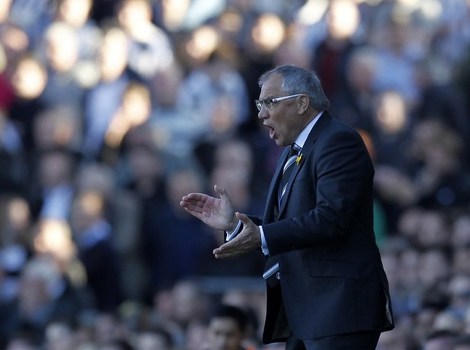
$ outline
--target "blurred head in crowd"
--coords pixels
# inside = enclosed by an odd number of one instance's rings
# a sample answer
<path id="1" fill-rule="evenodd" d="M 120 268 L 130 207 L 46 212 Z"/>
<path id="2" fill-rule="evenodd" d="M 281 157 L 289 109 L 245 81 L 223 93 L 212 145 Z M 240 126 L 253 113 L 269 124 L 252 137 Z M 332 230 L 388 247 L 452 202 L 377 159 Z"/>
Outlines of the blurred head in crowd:
<path id="1" fill-rule="evenodd" d="M 463 319 L 458 313 L 453 310 L 449 310 L 445 309 L 440 311 L 437 313 L 432 326 L 432 330 L 437 331 L 445 331 L 454 332 L 456 335 L 463 331 L 463 326 L 464 324 Z"/>
<path id="2" fill-rule="evenodd" d="M 437 247 L 446 248 L 449 246 L 449 240 L 450 236 L 449 233 L 450 229 L 446 221 L 444 214 L 439 211 L 433 211 L 429 210 L 422 213 L 421 220 L 421 224 L 418 228 L 416 239 L 415 243 L 421 248 L 426 249 Z"/>
<path id="3" fill-rule="evenodd" d="M 45 334 L 45 347 L 49 350 L 72 350 L 77 348 L 77 344 L 75 344 L 74 333 L 72 327 L 68 324 L 64 322 L 56 321 L 51 323 L 46 327 Z"/>
<path id="4" fill-rule="evenodd" d="M 37 347 L 32 344 L 29 340 L 28 337 L 14 336 L 16 337 L 11 338 L 8 343 L 6 349 L 7 350 L 37 350 Z"/>
<path id="5" fill-rule="evenodd" d="M 429 169 L 432 169 L 440 174 L 446 174 L 452 172 L 456 169 L 463 145 L 462 140 L 458 137 L 457 133 L 438 120 L 432 118 L 421 121 L 414 126 L 412 137 L 412 148 L 413 154 L 416 159 L 424 162 Z"/>
<path id="6" fill-rule="evenodd" d="M 242 140 L 232 138 L 220 143 L 215 152 L 214 157 L 214 161 L 216 166 L 227 169 L 231 171 L 237 171 L 237 169 L 242 169 L 243 173 L 241 174 L 243 178 L 250 178 L 253 167 L 253 152 L 249 144 Z"/>
<path id="7" fill-rule="evenodd" d="M 352 0 L 334 0 L 330 2 L 330 6 L 327 15 L 328 38 L 336 41 L 341 41 L 350 39 L 356 31 L 360 23 L 360 13 L 356 2 Z"/>
<path id="8" fill-rule="evenodd" d="M 87 21 L 89 17 L 93 2 L 92 0 L 59 0 L 58 4 L 57 15 L 57 20 L 63 21 L 76 28 L 82 27 Z"/>
<path id="9" fill-rule="evenodd" d="M 22 271 L 20 278 L 20 286 L 18 298 L 20 313 L 25 320 L 33 320 L 50 307 L 62 286 L 62 277 L 59 268 L 55 262 L 50 256 L 44 255 L 39 255 L 30 259 Z"/>
<path id="10" fill-rule="evenodd" d="M 450 298 L 450 305 L 451 311 L 455 313 L 455 315 L 463 319 L 467 308 L 469 304 L 470 300 L 470 276 L 460 273 L 456 273 L 450 278 L 448 286 L 448 291 Z"/>
<path id="11" fill-rule="evenodd" d="M 372 48 L 358 48 L 353 51 L 348 61 L 346 75 L 347 73 L 347 80 L 354 93 L 359 95 L 372 94 L 375 92 L 374 87 L 374 82 L 375 72 L 377 68 L 377 60 Z"/>
<path id="12" fill-rule="evenodd" d="M 79 46 L 77 34 L 73 27 L 63 22 L 53 22 L 46 31 L 44 36 L 47 62 L 53 70 L 59 73 L 63 73 L 71 71 L 76 64 L 79 56 Z"/>
<path id="13" fill-rule="evenodd" d="M 229 139 L 220 143 L 216 149 L 214 155 L 214 165 L 211 174 L 211 183 L 217 184 L 232 194 L 232 202 L 239 208 L 246 208 L 251 204 L 250 199 L 252 198 L 250 194 L 252 177 L 252 173 L 254 165 L 253 151 L 247 143 L 241 140 L 235 139 Z"/>
<path id="14" fill-rule="evenodd" d="M 188 190 L 192 192 L 200 192 L 204 190 L 204 183 L 202 179 L 201 174 L 194 169 L 189 167 L 181 169 L 177 169 L 170 173 L 166 178 L 166 189 L 167 197 L 171 205 L 174 205 L 174 210 L 181 213 L 181 209 L 179 203 L 182 197 L 185 193 L 189 193 Z"/>
<path id="15" fill-rule="evenodd" d="M 141 146 L 130 148 L 127 153 L 127 159 L 129 163 L 130 181 L 138 193 L 144 197 L 154 195 L 159 188 L 164 174 L 164 166 L 162 158 L 153 147 Z"/>
<path id="16" fill-rule="evenodd" d="M 24 29 L 19 26 L 9 22 L 3 23 L 0 18 L 0 23 L 2 23 L 2 31 L 0 34 L 0 41 L 5 51 L 8 67 L 15 64 L 22 56 L 26 54 L 30 44 L 30 39 Z"/>
<path id="17" fill-rule="evenodd" d="M 52 219 L 42 219 L 38 224 L 36 234 L 34 240 L 34 249 L 37 254 L 51 256 L 56 262 L 62 271 L 66 271 L 76 254 L 76 247 L 72 237 L 71 229 L 68 223 L 64 220 Z"/>
<path id="18" fill-rule="evenodd" d="M 115 25 L 110 25 L 104 29 L 103 37 L 100 48 L 99 63 L 101 74 L 101 79 L 106 82 L 113 81 L 122 75 L 127 66 L 128 56 L 128 43 L 126 35 L 122 29 Z"/>
<path id="19" fill-rule="evenodd" d="M 180 29 L 182 25 L 187 14 L 189 8 L 191 4 L 191 0 L 162 0 L 161 3 L 162 19 L 163 25 L 167 30 L 172 31 L 176 31 Z"/>
<path id="20" fill-rule="evenodd" d="M 41 153 L 38 160 L 38 178 L 41 188 L 48 189 L 58 186 L 65 185 L 69 185 L 73 181 L 76 162 L 74 155 L 70 152 L 59 149 L 49 149 Z"/>
<path id="21" fill-rule="evenodd" d="M 418 232 L 421 226 L 423 216 L 425 211 L 419 207 L 410 207 L 402 213 L 398 219 L 398 233 L 406 239 L 411 242 L 416 242 Z"/>
<path id="22" fill-rule="evenodd" d="M 151 89 L 156 107 L 167 108 L 180 107 L 178 104 L 178 96 L 183 77 L 183 71 L 181 66 L 176 61 L 165 70 L 158 70 L 153 77 L 151 83 Z"/>
<path id="23" fill-rule="evenodd" d="M 31 234 L 33 221 L 31 215 L 29 204 L 23 197 L 17 195 L 5 196 L 0 197 L 0 299 L 4 302 L 16 296 L 18 276 L 28 260 L 31 249 Z"/>
<path id="24" fill-rule="evenodd" d="M 380 133 L 388 135 L 399 134 L 408 128 L 410 122 L 409 115 L 404 97 L 397 91 L 390 90 L 379 93 L 376 97 L 375 106 L 374 123 Z"/>
<path id="25" fill-rule="evenodd" d="M 139 350 L 172 350 L 174 345 L 170 334 L 166 331 L 162 329 L 152 330 L 140 332 L 136 337 L 136 348 Z"/>
<path id="26" fill-rule="evenodd" d="M 122 108 L 123 112 L 129 120 L 131 126 L 139 125 L 147 121 L 149 118 L 151 110 L 151 99 L 150 92 L 147 86 L 143 84 L 135 82 L 131 82 L 127 87 L 123 94 L 122 99 Z"/>
<path id="27" fill-rule="evenodd" d="M 70 150 L 78 150 L 81 142 L 81 132 L 82 128 L 80 116 L 77 110 L 71 107 L 58 105 L 49 108 L 37 115 L 33 122 L 33 133 L 35 148 L 38 150 L 46 150 L 56 148 L 62 148 Z"/>
<path id="28" fill-rule="evenodd" d="M 286 25 L 278 15 L 271 13 L 262 13 L 254 22 L 250 31 L 249 44 L 249 48 L 252 53 L 263 56 L 272 54 L 277 50 L 284 40 L 286 35 Z"/>
<path id="29" fill-rule="evenodd" d="M 234 132 L 237 128 L 237 121 L 238 121 L 236 101 L 234 97 L 226 93 L 218 96 L 215 101 L 210 112 L 210 121 L 211 131 L 215 136 L 219 135 L 225 136 L 229 134 Z"/>
<path id="30" fill-rule="evenodd" d="M 40 96 L 42 92 L 43 92 L 47 82 L 47 73 L 45 67 L 38 59 L 31 55 L 27 54 L 18 59 L 12 78 L 12 83 L 17 96 L 24 99 L 34 99 Z"/>
<path id="31" fill-rule="evenodd" d="M 152 9 L 151 4 L 149 0 L 121 0 L 118 9 L 117 19 L 124 30 L 132 35 L 138 35 L 142 26 L 148 25 L 152 20 Z"/>
<path id="32" fill-rule="evenodd" d="M 127 86 L 123 93 L 120 107 L 113 117 L 106 132 L 105 141 L 108 146 L 112 148 L 115 148 L 120 146 L 124 138 L 133 129 L 144 124 L 149 120 L 152 108 L 150 91 L 146 85 L 135 82 L 131 82 Z"/>
<path id="33" fill-rule="evenodd" d="M 105 205 L 106 203 L 103 194 L 97 191 L 90 190 L 86 190 L 77 194 L 72 206 L 71 219 L 72 227 L 75 233 L 80 234 L 80 232 L 85 232 L 89 228 L 99 221 L 102 220 L 105 214 Z"/>
<path id="34" fill-rule="evenodd" d="M 185 328 L 190 324 L 194 322 L 202 322 L 207 316 L 208 301 L 207 296 L 202 291 L 196 282 L 188 280 L 182 280 L 173 287 L 172 296 L 173 301 L 172 304 L 173 308 L 171 318 L 184 328 Z"/>
<path id="35" fill-rule="evenodd" d="M 185 39 L 183 43 L 182 50 L 183 57 L 185 62 L 189 67 L 194 68 L 198 67 L 206 62 L 216 49 L 221 40 L 220 35 L 215 27 L 211 25 L 204 25 L 194 29 Z"/>
<path id="36" fill-rule="evenodd" d="M 208 329 L 208 350 L 239 350 L 242 348 L 242 344 L 245 337 L 245 333 L 248 322 L 247 316 L 243 310 L 235 306 L 227 305 L 218 305 L 210 317 Z"/>
<path id="37" fill-rule="evenodd" d="M 427 287 L 432 286 L 437 286 L 441 283 L 445 282 L 449 278 L 450 268 L 450 257 L 445 249 L 434 248 L 425 251 L 420 254 L 418 272 L 419 270 L 419 279 L 423 286 Z"/>
<path id="38" fill-rule="evenodd" d="M 457 335 L 453 332 L 447 331 L 437 331 L 430 334 L 424 341 L 422 349 L 425 350 L 447 350 L 452 349 L 453 343 Z"/>
<path id="39" fill-rule="evenodd" d="M 10 12 L 11 6 L 13 0 L 4 0 L 0 2 L 0 23 L 2 23 L 6 21 Z"/>
<path id="40" fill-rule="evenodd" d="M 94 320 L 93 337 L 100 349 L 104 348 L 105 346 L 113 344 L 115 340 L 119 339 L 119 334 L 121 330 L 119 321 L 115 314 L 109 313 L 102 312 L 102 313 L 97 314 Z M 122 350 L 119 348 L 112 348 L 112 347 L 108 349 L 118 350 Z"/>
<path id="41" fill-rule="evenodd" d="M 79 169 L 78 174 L 76 178 L 75 184 L 77 192 L 96 191 L 101 192 L 106 198 L 110 197 L 115 189 L 116 181 L 113 170 L 110 166 L 102 163 L 97 162 L 95 163 L 88 163 L 82 164 Z"/>
<path id="42" fill-rule="evenodd" d="M 29 246 L 28 241 L 30 237 L 30 230 L 32 222 L 31 212 L 28 201 L 24 197 L 17 195 L 13 195 L 11 196 L 3 196 L 0 200 L 0 246 L 11 244 L 25 244 Z"/>

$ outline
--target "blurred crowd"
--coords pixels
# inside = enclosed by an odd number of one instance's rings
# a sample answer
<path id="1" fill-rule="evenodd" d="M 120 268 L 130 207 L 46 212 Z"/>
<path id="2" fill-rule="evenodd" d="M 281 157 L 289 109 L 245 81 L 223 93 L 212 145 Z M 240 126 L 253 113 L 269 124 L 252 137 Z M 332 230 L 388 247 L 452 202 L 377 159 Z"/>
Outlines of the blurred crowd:
<path id="1" fill-rule="evenodd" d="M 247 349 L 275 349 L 277 345 L 263 346 L 260 342 L 260 324 L 264 319 L 263 257 L 255 254 L 227 261 L 216 261 L 210 252 L 224 240 L 223 233 L 212 231 L 180 209 L 179 200 L 188 192 L 211 192 L 215 183 L 228 190 L 237 211 L 261 214 L 266 190 L 280 151 L 259 124 L 254 101 L 259 95 L 258 75 L 277 65 L 289 63 L 316 70 L 331 102 L 331 114 L 360 131 L 376 165 L 375 231 L 389 279 L 397 328 L 380 336 L 379 350 L 468 350 L 470 329 L 470 50 L 470 0 L 0 0 L 0 348 L 10 350 L 160 350 L 165 349 L 214 350 L 207 337 L 211 311 L 221 303 L 241 307 L 249 321 L 243 344 Z"/>

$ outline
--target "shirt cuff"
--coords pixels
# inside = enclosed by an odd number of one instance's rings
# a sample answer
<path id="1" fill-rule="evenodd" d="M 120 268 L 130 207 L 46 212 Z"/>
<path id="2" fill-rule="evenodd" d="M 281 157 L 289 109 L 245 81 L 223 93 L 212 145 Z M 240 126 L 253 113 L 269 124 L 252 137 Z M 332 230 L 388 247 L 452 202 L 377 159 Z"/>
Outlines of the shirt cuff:
<path id="1" fill-rule="evenodd" d="M 261 239 L 261 247 L 262 251 L 265 256 L 269 255 L 269 250 L 267 246 L 267 244 L 262 226 L 259 226 Z"/>
<path id="2" fill-rule="evenodd" d="M 241 220 L 239 220 L 237 225 L 235 229 L 230 233 L 226 231 L 225 230 L 226 236 L 226 241 L 229 241 L 234 238 L 240 233 L 242 228 L 242 224 Z"/>

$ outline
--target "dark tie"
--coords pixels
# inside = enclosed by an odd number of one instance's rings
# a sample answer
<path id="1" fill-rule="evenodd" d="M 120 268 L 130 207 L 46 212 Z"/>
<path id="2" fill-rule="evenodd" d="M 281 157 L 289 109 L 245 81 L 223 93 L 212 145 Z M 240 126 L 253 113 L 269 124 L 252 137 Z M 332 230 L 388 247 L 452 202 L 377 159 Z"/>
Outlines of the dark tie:
<path id="1" fill-rule="evenodd" d="M 287 187 L 289 178 L 293 168 L 301 149 L 298 145 L 294 143 L 290 147 L 289 154 L 286 163 L 284 164 L 278 195 L 278 204 L 280 208 L 282 199 Z"/>

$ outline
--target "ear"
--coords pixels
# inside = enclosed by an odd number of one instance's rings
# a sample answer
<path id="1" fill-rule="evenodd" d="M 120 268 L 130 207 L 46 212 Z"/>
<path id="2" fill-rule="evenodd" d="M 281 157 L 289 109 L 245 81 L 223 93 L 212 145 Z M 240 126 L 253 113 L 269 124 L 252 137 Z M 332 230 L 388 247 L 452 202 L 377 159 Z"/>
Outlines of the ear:
<path id="1" fill-rule="evenodd" d="M 307 110 L 309 106 L 310 101 L 308 96 L 306 95 L 301 95 L 303 96 L 299 96 L 297 100 L 297 108 L 298 114 L 304 114 Z"/>

